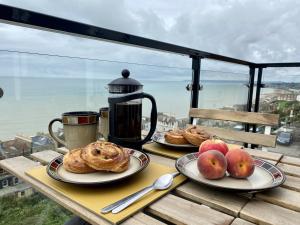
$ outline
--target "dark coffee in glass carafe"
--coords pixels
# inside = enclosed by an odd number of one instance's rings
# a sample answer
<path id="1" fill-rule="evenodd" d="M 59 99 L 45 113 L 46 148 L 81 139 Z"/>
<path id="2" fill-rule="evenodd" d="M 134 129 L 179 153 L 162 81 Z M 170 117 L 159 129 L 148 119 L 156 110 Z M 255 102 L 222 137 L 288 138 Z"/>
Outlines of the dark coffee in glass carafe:
<path id="1" fill-rule="evenodd" d="M 108 84 L 109 90 L 110 95 L 108 99 L 109 107 L 109 131 L 108 140 L 117 144 L 121 145 L 125 147 L 136 148 L 141 148 L 142 144 L 146 143 L 152 136 L 154 132 L 156 127 L 157 117 L 157 112 L 155 99 L 150 95 L 143 92 L 143 85 L 138 81 L 129 77 L 129 70 L 122 70 L 122 77 L 112 81 Z M 150 130 L 148 134 L 145 139 L 141 140 L 142 123 L 142 98 L 147 98 L 151 101 L 152 105 L 150 121 L 151 123 Z"/>
<path id="2" fill-rule="evenodd" d="M 116 104 L 115 111 L 115 122 L 114 124 L 116 132 L 115 134 L 121 139 L 132 141 L 137 141 L 141 140 L 142 116 L 142 103 L 139 103 L 133 100 L 132 101 L 123 103 Z"/>

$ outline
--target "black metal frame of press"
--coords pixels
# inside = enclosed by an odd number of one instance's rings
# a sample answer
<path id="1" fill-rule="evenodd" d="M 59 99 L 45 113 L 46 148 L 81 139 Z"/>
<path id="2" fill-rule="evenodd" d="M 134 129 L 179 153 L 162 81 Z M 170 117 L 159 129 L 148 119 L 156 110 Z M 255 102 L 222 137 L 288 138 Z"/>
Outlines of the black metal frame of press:
<path id="1" fill-rule="evenodd" d="M 262 82 L 263 68 L 276 67 L 300 67 L 300 62 L 280 63 L 255 63 L 243 60 L 225 56 L 207 52 L 168 43 L 150 39 L 125 33 L 107 29 L 91 25 L 51 16 L 27 10 L 6 5 L 0 4 L 0 22 L 43 30 L 78 36 L 80 37 L 106 41 L 143 48 L 188 56 L 192 59 L 192 73 L 191 96 L 190 107 L 194 108 L 198 107 L 200 84 L 200 75 L 201 59 L 208 59 L 247 66 L 249 67 L 249 75 L 247 109 L 249 111 L 259 112 L 259 107 L 260 91 L 263 86 Z M 257 84 L 255 103 L 252 108 L 253 93 L 255 82 L 255 78 L 256 70 L 258 70 L 256 86 Z M 245 130 L 249 132 L 249 125 L 245 126 Z M 257 131 L 253 128 L 253 132 Z"/>

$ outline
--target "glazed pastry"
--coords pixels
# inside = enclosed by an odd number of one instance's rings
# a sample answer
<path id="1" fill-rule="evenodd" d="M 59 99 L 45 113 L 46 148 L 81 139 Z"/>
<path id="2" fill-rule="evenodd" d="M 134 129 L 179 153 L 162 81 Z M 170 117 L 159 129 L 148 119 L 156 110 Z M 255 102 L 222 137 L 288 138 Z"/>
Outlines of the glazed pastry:
<path id="1" fill-rule="evenodd" d="M 63 165 L 64 169 L 70 172 L 75 173 L 88 173 L 95 172 L 96 170 L 88 166 L 85 162 L 81 157 L 81 153 L 82 149 L 80 148 L 69 151 L 64 157 L 63 160 Z"/>
<path id="2" fill-rule="evenodd" d="M 165 133 L 164 138 L 165 136 L 165 141 L 171 144 L 183 145 L 184 144 L 189 144 L 189 142 L 184 138 L 183 133 L 184 131 L 179 129 L 177 130 L 171 130 Z"/>
<path id="3" fill-rule="evenodd" d="M 206 132 L 202 129 L 196 126 L 191 126 L 184 131 L 183 135 L 188 142 L 194 145 L 199 146 L 200 146 L 202 142 L 210 138 L 211 135 Z"/>
<path id="4" fill-rule="evenodd" d="M 130 158 L 129 154 L 127 150 L 119 146 L 109 142 L 102 141 L 98 141 L 88 145 L 82 150 L 81 157 L 86 163 L 89 166 L 97 170 L 101 171 L 122 172 L 128 169 L 129 165 Z"/>

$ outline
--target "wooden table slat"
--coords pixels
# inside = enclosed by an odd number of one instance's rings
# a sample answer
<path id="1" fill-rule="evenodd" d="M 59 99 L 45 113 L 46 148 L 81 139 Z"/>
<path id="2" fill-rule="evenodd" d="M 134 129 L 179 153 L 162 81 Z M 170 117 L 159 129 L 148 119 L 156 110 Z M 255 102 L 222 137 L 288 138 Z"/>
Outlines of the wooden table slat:
<path id="1" fill-rule="evenodd" d="M 30 157 L 40 162 L 44 165 L 46 165 L 50 163 L 50 161 L 51 161 L 55 158 L 62 155 L 62 154 L 59 153 L 55 151 L 51 150 L 43 150 L 45 151 L 36 152 L 31 154 Z"/>
<path id="2" fill-rule="evenodd" d="M 70 151 L 65 147 L 59 147 L 61 148 L 57 148 L 56 151 L 62 154 L 65 154 Z"/>
<path id="3" fill-rule="evenodd" d="M 293 157 L 289 156 L 283 156 L 281 160 L 279 161 L 282 163 L 288 164 L 296 166 L 299 166 L 300 168 L 300 158 Z"/>
<path id="4" fill-rule="evenodd" d="M 274 189 L 260 193 L 257 193 L 255 197 L 258 199 L 262 199 L 263 200 L 273 204 L 282 206 L 285 208 L 286 208 L 300 212 L 300 193 L 295 191 L 280 187 Z"/>
<path id="5" fill-rule="evenodd" d="M 228 215 L 217 211 L 206 206 L 197 204 L 176 196 L 169 194 L 148 207 L 147 210 L 148 212 L 158 217 L 162 218 L 175 224 L 191 224 L 195 225 L 200 224 L 213 225 L 220 224 L 225 225 L 229 224 L 233 221 L 234 217 Z"/>
<path id="6" fill-rule="evenodd" d="M 282 187 L 292 190 L 299 192 L 300 192 L 300 177 L 297 177 L 286 175 L 286 180 L 282 186 Z"/>
<path id="7" fill-rule="evenodd" d="M 233 193 L 228 193 L 224 194 L 224 192 L 209 188 L 195 183 L 190 182 L 180 186 L 176 190 L 176 194 L 185 198 L 208 206 L 217 210 L 236 217 L 242 208 L 248 201 L 248 199 L 244 198 Z"/>
<path id="8" fill-rule="evenodd" d="M 300 167 L 287 164 L 282 163 L 278 163 L 277 166 L 282 169 L 285 173 L 286 174 L 291 176 L 300 177 Z"/>
<path id="9" fill-rule="evenodd" d="M 36 167 L 41 166 L 39 162 L 36 162 L 32 160 L 26 158 L 22 156 L 18 156 L 18 157 L 11 158 L 3 160 L 0 161 L 0 165 L 2 168 L 10 173 L 20 177 L 22 176 L 22 177 L 26 176 L 27 177 L 24 172 L 29 169 Z"/>
<path id="10" fill-rule="evenodd" d="M 132 217 L 131 217 L 122 223 L 122 225 L 155 225 L 164 225 L 166 224 L 156 219 L 141 212 L 138 213 Z"/>
<path id="11" fill-rule="evenodd" d="M 245 148 L 245 149 L 250 155 L 261 158 L 266 159 L 272 160 L 277 162 L 282 158 L 282 154 L 278 153 L 262 151 L 262 150 L 253 149 Z"/>
<path id="12" fill-rule="evenodd" d="M 295 225 L 299 224 L 300 218 L 300 213 L 297 212 L 292 210 L 288 209 L 266 202 L 259 200 L 254 200 L 254 199 L 247 203 L 245 207 L 241 210 L 240 215 L 241 218 L 258 224 L 287 225 Z"/>
<path id="13" fill-rule="evenodd" d="M 237 218 L 230 224 L 233 225 L 255 225 L 255 224 L 239 218 Z"/>

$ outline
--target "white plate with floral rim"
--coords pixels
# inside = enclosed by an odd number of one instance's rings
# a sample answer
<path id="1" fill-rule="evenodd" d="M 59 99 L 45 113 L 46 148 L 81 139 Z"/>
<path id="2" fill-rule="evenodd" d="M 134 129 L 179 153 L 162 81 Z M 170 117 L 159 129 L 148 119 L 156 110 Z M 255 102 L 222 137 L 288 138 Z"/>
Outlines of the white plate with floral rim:
<path id="1" fill-rule="evenodd" d="M 48 164 L 47 168 L 47 172 L 50 177 L 54 179 L 59 181 L 73 184 L 84 185 L 99 185 L 107 183 L 110 183 L 122 180 L 132 176 L 140 172 L 147 167 L 150 161 L 149 156 L 145 153 L 141 152 L 137 150 L 127 148 L 130 156 L 130 161 L 129 168 L 125 171 L 121 173 L 105 172 L 100 171 L 91 173 L 81 174 L 72 173 L 65 170 L 63 166 L 63 156 L 60 156 L 54 159 Z"/>
<path id="2" fill-rule="evenodd" d="M 252 175 L 245 179 L 239 179 L 230 177 L 227 173 L 225 177 L 221 179 L 217 180 L 210 180 L 203 177 L 198 170 L 197 165 L 198 156 L 198 152 L 187 154 L 177 160 L 175 165 L 177 170 L 182 174 L 186 176 L 190 179 L 198 183 L 206 185 L 211 187 L 225 190 L 245 192 L 254 192 L 261 191 L 277 187 L 283 184 L 286 178 L 284 173 L 279 168 L 272 164 L 262 159 L 258 158 L 254 158 L 255 169 Z"/>

